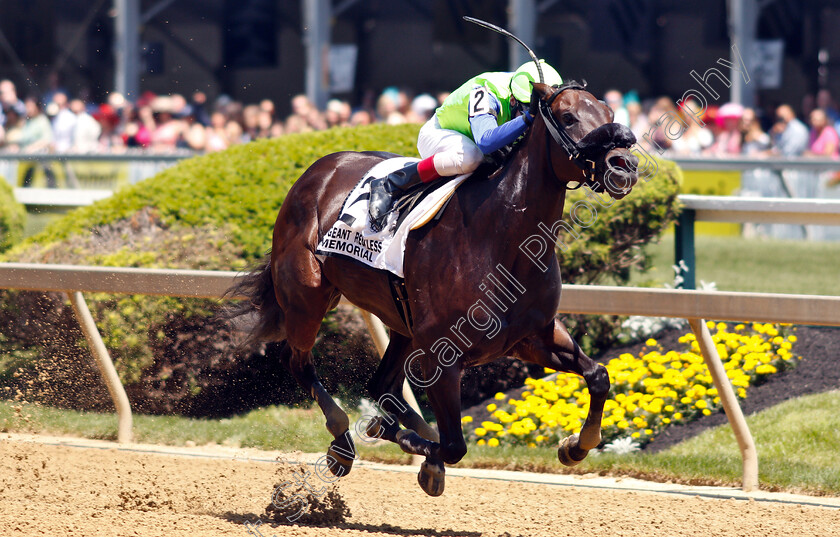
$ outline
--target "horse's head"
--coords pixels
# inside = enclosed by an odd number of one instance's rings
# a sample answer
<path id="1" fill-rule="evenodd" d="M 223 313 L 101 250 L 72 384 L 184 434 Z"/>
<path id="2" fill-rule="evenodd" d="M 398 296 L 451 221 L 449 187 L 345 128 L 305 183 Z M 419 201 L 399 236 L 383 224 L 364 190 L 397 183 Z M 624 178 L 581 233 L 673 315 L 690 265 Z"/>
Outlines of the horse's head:
<path id="1" fill-rule="evenodd" d="M 631 131 L 623 125 L 613 122 L 614 115 L 611 109 L 574 81 L 557 87 L 534 82 L 534 98 L 539 98 L 540 115 L 545 123 L 547 134 L 554 143 L 549 143 L 551 166 L 556 176 L 564 181 L 588 184 L 596 192 L 608 192 L 614 199 L 620 199 L 627 195 L 636 183 L 638 159 L 628 149 L 637 141 Z"/>

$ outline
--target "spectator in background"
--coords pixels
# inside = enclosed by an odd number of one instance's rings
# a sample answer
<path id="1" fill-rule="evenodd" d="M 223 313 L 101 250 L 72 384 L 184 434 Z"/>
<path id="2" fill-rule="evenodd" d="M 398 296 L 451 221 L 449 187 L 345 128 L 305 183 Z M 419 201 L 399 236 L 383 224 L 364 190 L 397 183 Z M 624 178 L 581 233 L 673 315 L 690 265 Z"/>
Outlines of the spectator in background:
<path id="1" fill-rule="evenodd" d="M 25 105 L 18 97 L 14 83 L 11 80 L 5 79 L 0 81 L 0 104 L 4 110 L 7 108 L 14 108 L 18 116 L 23 117 L 26 115 Z"/>
<path id="2" fill-rule="evenodd" d="M 703 108 L 696 99 L 690 97 L 682 102 L 679 108 L 680 119 L 686 126 L 681 135 L 673 140 L 671 149 L 675 154 L 699 156 L 714 143 L 713 133 L 698 119 L 695 113 Z"/>
<path id="3" fill-rule="evenodd" d="M 665 134 L 664 127 L 668 121 L 668 117 L 678 117 L 678 112 L 674 103 L 670 98 L 664 96 L 657 99 L 651 108 L 648 114 L 648 121 L 651 126 L 649 131 L 650 135 L 646 137 L 644 132 L 637 142 L 648 152 L 656 151 L 657 154 L 661 154 L 665 150 L 670 149 L 673 141 Z"/>
<path id="4" fill-rule="evenodd" d="M 210 123 L 210 118 L 207 109 L 207 98 L 206 94 L 200 91 L 198 91 L 193 94 L 190 105 L 192 111 L 192 115 L 198 123 L 204 126 L 208 126 Z"/>
<path id="5" fill-rule="evenodd" d="M 274 121 L 274 114 L 265 109 L 261 109 L 258 118 L 258 122 L 257 139 L 270 138 L 278 137 L 283 135 L 283 127 L 281 123 Z"/>
<path id="6" fill-rule="evenodd" d="M 245 143 L 249 141 L 245 135 L 242 126 L 237 120 L 230 119 L 225 126 L 225 131 L 229 146 Z"/>
<path id="7" fill-rule="evenodd" d="M 24 102 L 26 113 L 26 119 L 22 131 L 20 143 L 20 151 L 30 153 L 47 151 L 52 149 L 54 140 L 52 126 L 49 120 L 43 112 L 43 107 L 36 97 L 27 97 Z"/>
<path id="8" fill-rule="evenodd" d="M 121 135 L 118 130 L 121 122 L 120 116 L 116 109 L 110 104 L 101 104 L 92 116 L 101 126 L 101 133 L 98 143 L 99 151 L 115 153 L 124 151 L 125 145 Z M 120 102 L 109 97 L 109 103 L 114 102 Z M 125 103 L 123 100 L 120 107 L 124 107 Z"/>
<path id="9" fill-rule="evenodd" d="M 382 94 L 378 97 L 376 105 L 376 113 L 379 120 L 389 125 L 406 124 L 406 118 L 399 110 L 399 91 L 393 87 L 389 87 L 384 90 Z"/>
<path id="10" fill-rule="evenodd" d="M 19 151 L 21 138 L 23 129 L 23 117 L 18 112 L 16 107 L 11 106 L 4 108 L 5 124 L 5 134 L 2 140 L 0 140 L 0 148 L 9 151 Z"/>
<path id="11" fill-rule="evenodd" d="M 351 116 L 350 121 L 351 126 L 369 125 L 373 123 L 374 119 L 372 115 L 369 111 L 364 109 L 356 110 Z"/>
<path id="12" fill-rule="evenodd" d="M 226 130 L 227 118 L 223 112 L 217 110 L 210 116 L 210 125 L 206 128 L 206 132 L 205 141 L 206 139 L 205 151 L 210 152 L 222 151 L 230 145 L 228 139 Z"/>
<path id="13" fill-rule="evenodd" d="M 337 99 L 332 99 L 327 103 L 327 107 L 324 116 L 328 128 L 349 126 L 350 112 L 350 104 Z"/>
<path id="14" fill-rule="evenodd" d="M 308 132 L 315 130 L 322 130 L 326 129 L 326 123 L 322 118 L 320 113 L 306 95 L 300 94 L 293 97 L 291 101 L 292 109 L 292 114 L 286 119 L 285 130 L 287 133 Z"/>
<path id="15" fill-rule="evenodd" d="M 86 111 L 85 103 L 78 99 L 76 99 L 70 102 L 70 110 L 76 117 L 76 121 L 74 126 L 72 151 L 78 153 L 86 153 L 95 151 L 99 149 L 99 141 L 102 130 L 100 123 Z"/>
<path id="16" fill-rule="evenodd" d="M 410 113 L 407 119 L 411 123 L 426 123 L 434 114 L 439 105 L 436 99 L 428 93 L 416 96 L 412 101 L 410 109 Z"/>
<path id="17" fill-rule="evenodd" d="M 76 127 L 77 117 L 69 108 L 67 95 L 60 91 L 56 91 L 53 95 L 53 99 L 49 106 L 56 109 L 52 119 L 52 123 L 56 152 L 62 153 L 70 150 L 74 142 L 74 132 Z"/>
<path id="18" fill-rule="evenodd" d="M 260 110 L 269 114 L 273 123 L 276 113 L 276 109 L 275 105 L 273 101 L 269 99 L 263 99 L 259 104 Z"/>
<path id="19" fill-rule="evenodd" d="M 614 111 L 614 122 L 619 123 L 630 128 L 631 125 L 628 110 L 625 108 L 623 96 L 621 92 L 615 89 L 610 89 L 605 93 L 604 97 L 606 104 Z"/>
<path id="20" fill-rule="evenodd" d="M 27 117 L 22 129 L 19 144 L 20 151 L 24 153 L 31 153 L 44 152 L 52 150 L 54 141 L 51 123 L 44 113 L 42 105 L 36 97 L 30 96 L 25 99 L 24 104 Z M 36 168 L 42 168 L 46 177 L 48 188 L 57 188 L 57 180 L 50 164 L 44 164 L 34 161 L 25 166 L 22 187 L 31 187 Z"/>
<path id="21" fill-rule="evenodd" d="M 840 111 L 829 90 L 824 88 L 824 89 L 819 90 L 816 96 L 816 103 L 817 107 L 823 109 L 828 118 L 829 123 L 832 124 L 835 130 L 840 134 Z"/>
<path id="22" fill-rule="evenodd" d="M 768 153 L 771 148 L 771 140 L 769 135 L 762 130 L 761 125 L 757 118 L 755 110 L 751 108 L 745 108 L 741 119 L 740 128 L 742 139 L 741 151 L 743 155 L 754 156 L 764 155 Z"/>
<path id="23" fill-rule="evenodd" d="M 243 136 L 247 142 L 254 140 L 258 137 L 260 106 L 253 104 L 244 107 L 243 112 Z"/>
<path id="24" fill-rule="evenodd" d="M 823 109 L 817 108 L 811 112 L 810 119 L 811 129 L 809 139 L 809 148 L 804 154 L 808 156 L 832 158 L 836 158 L 840 157 L 840 138 L 833 125 L 830 124 L 827 114 Z"/>
<path id="25" fill-rule="evenodd" d="M 181 94 L 171 94 L 170 103 L 172 114 L 175 119 L 183 121 L 192 116 L 193 112 L 192 107 Z"/>
<path id="26" fill-rule="evenodd" d="M 168 96 L 159 96 L 152 101 L 151 106 L 153 117 L 151 128 L 151 149 L 156 152 L 174 152 L 183 133 L 183 122 L 174 118 L 174 111 L 172 98 Z"/>
<path id="27" fill-rule="evenodd" d="M 744 107 L 737 103 L 725 103 L 718 111 L 716 119 L 719 129 L 715 136 L 714 142 L 709 148 L 707 152 L 713 155 L 737 155 L 741 153 L 741 149 L 742 137 L 740 129 L 741 119 L 744 113 Z"/>
<path id="28" fill-rule="evenodd" d="M 151 133 L 154 128 L 153 112 L 149 106 L 138 103 L 137 108 L 128 104 L 125 109 L 126 119 L 123 131 L 123 139 L 125 147 L 133 149 L 148 148 L 151 143 Z"/>
<path id="29" fill-rule="evenodd" d="M 809 138 L 808 128 L 796 116 L 792 108 L 788 104 L 783 104 L 777 108 L 776 112 L 777 122 L 772 129 L 771 135 L 773 139 L 774 152 L 783 156 L 799 156 L 808 148 Z"/>

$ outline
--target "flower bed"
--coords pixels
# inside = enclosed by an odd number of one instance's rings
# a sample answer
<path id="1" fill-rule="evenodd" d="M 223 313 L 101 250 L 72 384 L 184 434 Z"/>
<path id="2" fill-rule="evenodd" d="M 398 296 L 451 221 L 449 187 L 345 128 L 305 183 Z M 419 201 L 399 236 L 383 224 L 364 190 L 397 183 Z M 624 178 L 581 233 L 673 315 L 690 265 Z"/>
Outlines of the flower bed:
<path id="1" fill-rule="evenodd" d="M 684 422 L 719 410 L 722 405 L 693 333 L 687 333 L 679 339 L 682 350 L 666 350 L 653 339 L 649 339 L 638 356 L 626 353 L 606 363 L 612 385 L 611 397 L 605 404 L 602 431 L 604 442 L 629 437 L 643 446 L 671 423 Z M 559 373 L 542 379 L 529 378 L 520 399 L 508 398 L 505 394 L 496 393 L 496 402 L 486 406 L 492 417 L 477 426 L 470 415 L 462 418 L 469 439 L 480 445 L 496 446 L 500 445 L 555 446 L 561 438 L 579 430 L 588 411 L 589 393 L 582 378 L 571 374 Z M 731 328 L 725 323 L 707 322 L 729 378 L 739 398 L 746 398 L 748 386 L 759 383 L 768 376 L 793 366 L 801 358 L 792 353 L 796 337 L 788 325 L 757 324 L 748 325 L 738 324 Z M 547 368 L 546 373 L 555 373 Z"/>

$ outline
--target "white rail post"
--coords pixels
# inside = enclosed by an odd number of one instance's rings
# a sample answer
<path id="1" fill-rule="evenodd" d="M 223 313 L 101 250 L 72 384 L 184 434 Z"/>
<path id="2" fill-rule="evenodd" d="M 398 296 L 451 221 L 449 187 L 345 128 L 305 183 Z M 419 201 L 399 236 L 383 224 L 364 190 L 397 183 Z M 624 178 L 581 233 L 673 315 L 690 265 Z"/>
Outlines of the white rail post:
<path id="1" fill-rule="evenodd" d="M 742 488 L 746 493 L 758 489 L 758 462 L 757 453 L 752 436 L 724 367 L 706 323 L 703 319 L 692 318 L 688 321 L 696 337 L 699 346 L 723 405 L 726 415 L 735 435 L 742 457 Z"/>
<path id="2" fill-rule="evenodd" d="M 377 317 L 366 311 L 360 309 L 362 316 L 365 321 L 381 359 L 384 354 L 389 342 L 389 339 L 383 323 Z M 402 393 L 405 400 L 413 410 L 422 416 L 422 413 L 407 379 L 404 380 Z"/>
<path id="3" fill-rule="evenodd" d="M 82 293 L 78 291 L 67 292 L 88 344 L 88 345 L 115 405 L 118 416 L 118 443 L 128 443 L 132 441 L 132 414 L 130 404 L 123 386 L 119 378 L 109 354 L 102 340 Z"/>

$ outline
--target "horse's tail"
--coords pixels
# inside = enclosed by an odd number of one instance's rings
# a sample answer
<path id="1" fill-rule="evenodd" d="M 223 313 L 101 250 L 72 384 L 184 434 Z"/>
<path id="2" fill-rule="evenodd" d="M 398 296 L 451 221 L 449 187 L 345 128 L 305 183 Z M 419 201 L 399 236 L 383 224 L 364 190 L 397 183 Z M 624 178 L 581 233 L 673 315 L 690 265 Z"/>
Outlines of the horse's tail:
<path id="1" fill-rule="evenodd" d="M 273 282 L 269 253 L 262 262 L 252 270 L 237 278 L 233 286 L 226 291 L 225 298 L 245 298 L 241 302 L 226 309 L 223 313 L 224 317 L 234 322 L 236 327 L 242 331 L 247 332 L 248 336 L 242 345 L 247 346 L 262 342 L 280 342 L 286 340 L 285 321 L 285 315 L 276 299 Z"/>

